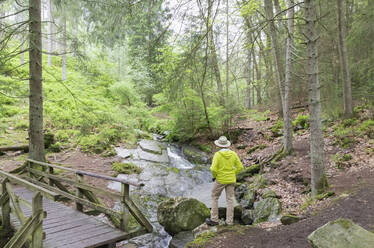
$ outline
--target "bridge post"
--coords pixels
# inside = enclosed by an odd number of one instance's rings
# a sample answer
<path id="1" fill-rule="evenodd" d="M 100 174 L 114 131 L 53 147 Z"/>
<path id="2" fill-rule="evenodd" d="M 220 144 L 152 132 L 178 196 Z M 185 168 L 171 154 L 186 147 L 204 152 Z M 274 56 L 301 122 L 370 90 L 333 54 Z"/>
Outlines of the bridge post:
<path id="1" fill-rule="evenodd" d="M 42 248 L 43 246 L 43 232 L 42 225 L 44 216 L 43 211 L 42 199 L 42 195 L 38 192 L 34 196 L 32 200 L 32 217 L 37 216 L 39 215 L 40 221 L 34 231 L 32 235 L 32 248 Z"/>
<path id="2" fill-rule="evenodd" d="M 6 186 L 6 183 L 9 181 L 6 177 L 2 182 L 2 193 L 1 198 L 4 199 L 4 200 L 1 205 L 2 215 L 2 224 L 3 230 L 11 230 L 10 219 L 10 213 L 11 211 L 9 197 Z"/>
<path id="3" fill-rule="evenodd" d="M 83 194 L 82 190 L 78 187 L 77 186 L 76 193 L 77 197 L 82 198 L 83 198 Z M 75 203 L 76 207 L 76 210 L 82 212 L 83 212 L 83 205 L 77 202 Z M 76 173 L 76 181 L 79 183 L 83 181 L 83 175 Z"/>
<path id="4" fill-rule="evenodd" d="M 128 198 L 129 200 L 129 185 L 124 183 L 121 183 L 121 214 L 122 214 L 121 218 L 120 229 L 124 231 L 129 231 L 129 210 L 126 205 L 125 203 L 125 199 Z"/>

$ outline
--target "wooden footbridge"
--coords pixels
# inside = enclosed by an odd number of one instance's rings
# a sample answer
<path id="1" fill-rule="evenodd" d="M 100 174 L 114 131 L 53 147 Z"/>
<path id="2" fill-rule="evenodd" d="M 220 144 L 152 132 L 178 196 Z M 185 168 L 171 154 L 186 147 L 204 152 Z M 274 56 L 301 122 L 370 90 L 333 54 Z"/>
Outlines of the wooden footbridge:
<path id="1" fill-rule="evenodd" d="M 143 185 L 132 182 L 115 178 L 77 170 L 69 168 L 28 159 L 26 164 L 21 168 L 25 176 L 17 176 L 0 170 L 1 188 L 0 202 L 2 221 L 2 231 L 11 237 L 3 248 L 20 248 L 25 246 L 35 248 L 62 248 L 115 247 L 115 243 L 151 232 L 153 227 L 130 198 L 129 186 L 139 187 Z M 121 183 L 122 187 L 121 193 L 115 193 L 90 185 L 84 181 L 84 176 L 97 178 Z M 120 201 L 121 211 L 115 211 L 105 205 L 99 196 L 112 197 Z M 111 221 L 112 225 L 103 223 L 93 216 L 103 214 Z M 59 201 L 74 201 L 75 209 L 65 205 Z M 130 219 L 135 220 L 138 224 L 130 225 Z M 64 172 L 63 176 L 59 175 Z"/>

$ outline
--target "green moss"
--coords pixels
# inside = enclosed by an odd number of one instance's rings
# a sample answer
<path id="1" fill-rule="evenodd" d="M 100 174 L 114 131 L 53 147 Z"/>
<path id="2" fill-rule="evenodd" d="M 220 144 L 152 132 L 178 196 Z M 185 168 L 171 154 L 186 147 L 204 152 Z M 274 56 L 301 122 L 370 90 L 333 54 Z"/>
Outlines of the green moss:
<path id="1" fill-rule="evenodd" d="M 185 248 L 197 248 L 204 247 L 207 243 L 208 242 L 217 235 L 215 232 L 207 232 L 200 235 L 193 241 L 186 244 Z"/>
<path id="2" fill-rule="evenodd" d="M 332 222 L 332 224 L 339 224 L 341 226 L 345 229 L 350 229 L 353 225 L 352 221 L 351 221 L 347 219 L 339 219 L 337 220 Z"/>
<path id="3" fill-rule="evenodd" d="M 167 170 L 167 172 L 173 172 L 177 174 L 179 174 L 180 170 L 178 168 L 174 167 L 169 167 L 165 170 Z"/>
<path id="4" fill-rule="evenodd" d="M 112 165 L 112 169 L 118 174 L 140 174 L 142 171 L 142 169 L 133 163 L 124 163 L 114 162 Z"/>
<path id="5" fill-rule="evenodd" d="M 213 146 L 212 145 L 204 144 L 200 144 L 198 145 L 199 149 L 207 153 L 211 153 L 213 149 Z"/>

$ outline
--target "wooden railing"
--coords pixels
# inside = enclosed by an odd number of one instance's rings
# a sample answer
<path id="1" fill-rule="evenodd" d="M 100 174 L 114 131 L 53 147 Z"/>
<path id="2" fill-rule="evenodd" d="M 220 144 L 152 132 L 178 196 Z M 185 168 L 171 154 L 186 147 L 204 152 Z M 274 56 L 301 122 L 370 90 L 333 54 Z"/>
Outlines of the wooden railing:
<path id="1" fill-rule="evenodd" d="M 129 189 L 130 185 L 134 187 L 140 187 L 145 185 L 135 182 L 78 170 L 58 165 L 51 164 L 33 160 L 27 158 L 27 165 L 25 169 L 29 175 L 25 179 L 42 188 L 58 194 L 60 197 L 74 201 L 76 209 L 87 214 L 95 214 L 102 213 L 106 215 L 116 227 L 128 233 L 132 233 L 136 236 L 153 231 L 153 227 L 147 219 L 130 198 L 130 193 Z M 85 182 L 85 176 L 115 182 L 121 183 L 121 193 L 113 192 L 93 186 Z M 98 197 L 99 194 L 119 200 L 121 207 L 121 211 L 116 211 L 106 206 L 101 198 Z M 134 231 L 129 229 L 129 223 L 130 215 L 134 217 L 136 221 L 140 224 L 141 228 Z M 71 177 L 65 176 L 60 176 L 54 172 L 58 170 L 71 174 Z M 70 188 L 74 189 L 73 193 Z"/>
<path id="2" fill-rule="evenodd" d="M 42 243 L 45 236 L 42 227 L 43 220 L 46 216 L 46 214 L 43 210 L 42 199 L 42 195 L 56 201 L 59 195 L 46 189 L 40 187 L 6 172 L 0 171 L 0 175 L 3 179 L 1 183 L 1 189 L 0 204 L 2 215 L 2 229 L 10 232 L 11 226 L 10 214 L 12 213 L 17 218 L 21 225 L 17 232 L 13 235 L 10 241 L 6 244 L 4 248 L 24 247 L 22 246 L 27 243 L 33 247 L 42 247 Z M 15 194 L 13 189 L 10 183 L 16 183 L 24 186 L 35 192 L 31 203 L 23 199 Z M 30 217 L 26 218 L 22 210 L 21 206 L 24 206 L 32 210 Z"/>

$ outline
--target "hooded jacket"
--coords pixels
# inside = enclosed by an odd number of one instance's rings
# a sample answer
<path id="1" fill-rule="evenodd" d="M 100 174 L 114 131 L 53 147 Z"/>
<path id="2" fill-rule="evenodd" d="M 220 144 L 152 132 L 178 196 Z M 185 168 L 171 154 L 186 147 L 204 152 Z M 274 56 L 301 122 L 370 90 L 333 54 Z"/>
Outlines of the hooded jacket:
<path id="1" fill-rule="evenodd" d="M 228 150 L 221 151 L 223 150 L 216 152 L 213 158 L 212 164 L 210 168 L 212 174 L 215 179 L 221 184 L 229 184 L 236 183 L 236 176 L 243 168 L 243 166 L 237 154 L 234 151 Z"/>

